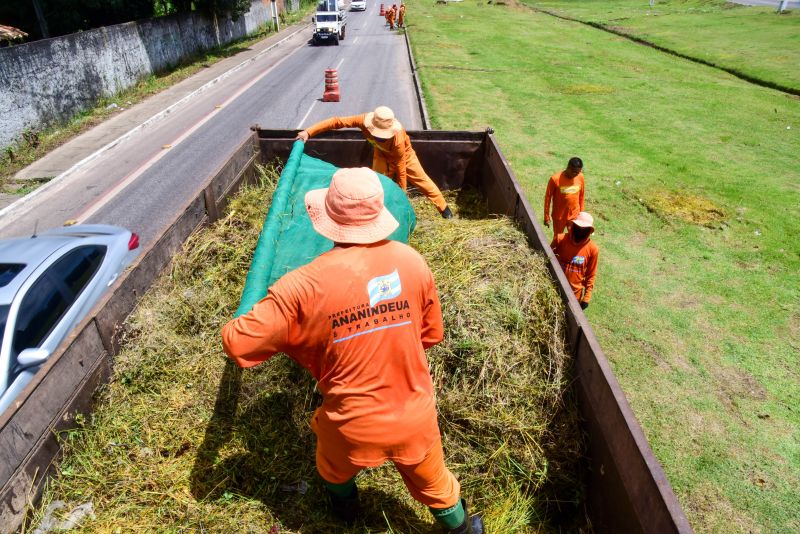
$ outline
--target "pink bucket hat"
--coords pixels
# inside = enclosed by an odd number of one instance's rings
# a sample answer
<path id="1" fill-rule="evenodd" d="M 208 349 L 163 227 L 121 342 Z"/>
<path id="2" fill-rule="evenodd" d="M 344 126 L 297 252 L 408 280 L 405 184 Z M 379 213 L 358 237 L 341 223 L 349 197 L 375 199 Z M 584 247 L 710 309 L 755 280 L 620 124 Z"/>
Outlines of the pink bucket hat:
<path id="1" fill-rule="evenodd" d="M 593 217 L 587 212 L 580 212 L 576 218 L 571 221 L 578 226 L 585 228 L 590 228 L 594 229 L 593 222 Z"/>
<path id="2" fill-rule="evenodd" d="M 369 168 L 360 168 L 342 168 L 334 173 L 329 188 L 318 189 L 307 192 L 305 196 L 306 208 L 315 230 L 323 236 L 340 243 L 370 244 L 385 239 L 400 225 L 384 205 L 384 192 L 377 174 Z"/>

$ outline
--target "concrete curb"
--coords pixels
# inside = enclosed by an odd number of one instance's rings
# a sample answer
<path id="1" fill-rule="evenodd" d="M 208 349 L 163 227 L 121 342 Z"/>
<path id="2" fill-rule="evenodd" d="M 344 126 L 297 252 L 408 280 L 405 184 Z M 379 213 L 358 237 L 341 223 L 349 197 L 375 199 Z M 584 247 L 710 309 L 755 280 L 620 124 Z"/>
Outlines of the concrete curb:
<path id="1" fill-rule="evenodd" d="M 431 128 L 429 116 L 417 70 L 416 64 L 413 56 L 408 29 L 406 26 L 404 32 L 404 36 L 408 55 L 411 68 L 415 91 L 417 98 L 418 105 L 423 124 L 423 130 L 430 130 Z"/>
<path id="2" fill-rule="evenodd" d="M 299 28 L 251 57 L 234 66 L 196 89 L 128 131 L 87 156 L 45 184 L 6 207 L 0 210 L 0 217 L 4 217 L 32 201 L 38 195 L 56 187 L 66 178 L 107 151 L 113 148 L 141 130 L 157 122 L 188 101 L 201 94 L 221 81 L 255 61 L 307 28 L 309 24 L 304 24 Z"/>

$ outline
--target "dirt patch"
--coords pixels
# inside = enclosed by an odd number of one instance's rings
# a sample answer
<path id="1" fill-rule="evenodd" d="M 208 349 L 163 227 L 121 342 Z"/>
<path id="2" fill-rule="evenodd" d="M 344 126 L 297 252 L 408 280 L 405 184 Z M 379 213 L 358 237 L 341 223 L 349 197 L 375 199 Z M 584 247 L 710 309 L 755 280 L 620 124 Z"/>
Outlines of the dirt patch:
<path id="1" fill-rule="evenodd" d="M 691 489 L 681 500 L 684 504 L 684 508 L 690 521 L 696 532 L 747 532 L 751 534 L 758 534 L 762 532 L 761 528 L 748 516 L 733 507 L 729 500 L 722 494 L 720 490 L 710 483 L 704 482 Z"/>
<path id="2" fill-rule="evenodd" d="M 700 196 L 669 191 L 655 191 L 638 199 L 650 212 L 654 213 L 667 220 L 678 220 L 710 228 L 719 228 L 721 224 L 726 218 L 726 214 L 724 210 L 706 198 Z"/>
<path id="3" fill-rule="evenodd" d="M 593 95 L 610 94 L 616 91 L 612 87 L 598 84 L 575 84 L 577 85 L 572 85 L 561 88 L 558 92 L 571 95 Z"/>
<path id="4" fill-rule="evenodd" d="M 763 401 L 767 399 L 767 392 L 755 378 L 745 371 L 735 367 L 721 365 L 711 370 L 715 377 L 714 383 L 719 384 L 715 394 L 727 411 L 745 426 L 750 426 L 756 414 L 748 413 L 740 405 L 740 401 Z"/>

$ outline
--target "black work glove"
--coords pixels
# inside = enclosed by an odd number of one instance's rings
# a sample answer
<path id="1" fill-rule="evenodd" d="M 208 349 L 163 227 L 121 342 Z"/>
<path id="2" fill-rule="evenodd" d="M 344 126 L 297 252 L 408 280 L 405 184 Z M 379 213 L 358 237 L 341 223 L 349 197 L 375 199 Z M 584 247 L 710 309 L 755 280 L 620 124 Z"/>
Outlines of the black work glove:
<path id="1" fill-rule="evenodd" d="M 581 309 L 584 310 L 589 307 L 589 303 L 584 301 L 581 301 L 580 304 Z"/>

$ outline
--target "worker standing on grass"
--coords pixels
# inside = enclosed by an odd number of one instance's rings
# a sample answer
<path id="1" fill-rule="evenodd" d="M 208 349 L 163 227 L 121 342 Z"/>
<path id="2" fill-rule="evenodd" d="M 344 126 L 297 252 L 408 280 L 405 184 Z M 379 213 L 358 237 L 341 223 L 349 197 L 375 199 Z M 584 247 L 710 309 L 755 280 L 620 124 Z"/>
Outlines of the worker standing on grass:
<path id="1" fill-rule="evenodd" d="M 334 175 L 329 188 L 310 191 L 305 196 L 306 209 L 316 231 L 334 242 L 334 248 L 306 265 L 284 275 L 269 289 L 269 293 L 247 313 L 227 323 L 222 330 L 224 351 L 242 367 L 252 367 L 283 351 L 314 375 L 324 399 L 312 417 L 311 426 L 317 436 L 316 466 L 330 497 L 333 513 L 346 522 L 353 525 L 360 510 L 355 476 L 364 468 L 380 466 L 388 459 L 394 463 L 413 498 L 429 507 L 435 518 L 453 534 L 483 534 L 482 518 L 468 515 L 458 481 L 445 466 L 432 382 L 425 350 L 444 339 L 441 309 L 433 277 L 424 259 L 412 247 L 386 239 L 399 225 L 384 205 L 384 194 L 378 175 L 369 168 L 339 169 Z"/>
<path id="2" fill-rule="evenodd" d="M 548 183 L 544 199 L 544 226 L 550 226 L 551 220 L 550 206 L 552 202 L 552 221 L 554 235 L 561 234 L 567 226 L 569 221 L 575 218 L 584 208 L 585 183 L 582 171 L 583 163 L 579 157 L 573 157 L 569 161 L 566 169 L 552 175 Z"/>
<path id="3" fill-rule="evenodd" d="M 409 182 L 416 187 L 433 203 L 444 218 L 451 219 L 453 215 L 441 191 L 423 169 L 411 145 L 410 138 L 390 108 L 381 105 L 375 111 L 355 116 L 335 117 L 322 121 L 298 133 L 297 138 L 305 142 L 311 137 L 327 131 L 345 128 L 359 128 L 367 140 L 373 147 L 373 158 L 372 169 L 393 179 L 405 191 Z"/>
<path id="4" fill-rule="evenodd" d="M 405 16 L 406 6 L 404 3 L 401 3 L 399 8 L 398 23 L 398 27 L 404 27 L 404 20 Z"/>
<path id="5" fill-rule="evenodd" d="M 592 216 L 586 212 L 581 212 L 570 222 L 569 234 L 555 234 L 551 246 L 582 309 L 586 309 L 589 304 L 594 286 L 599 256 L 598 246 L 589 238 L 594 231 L 593 220 Z"/>

